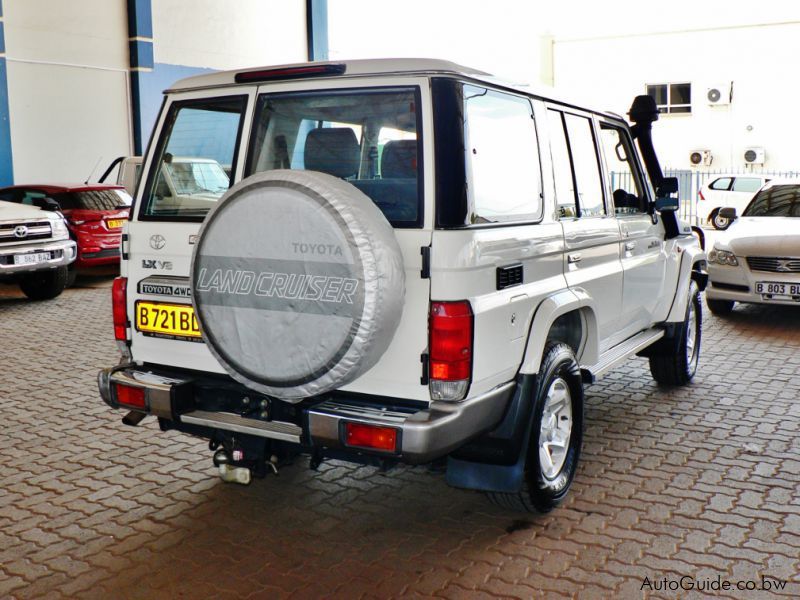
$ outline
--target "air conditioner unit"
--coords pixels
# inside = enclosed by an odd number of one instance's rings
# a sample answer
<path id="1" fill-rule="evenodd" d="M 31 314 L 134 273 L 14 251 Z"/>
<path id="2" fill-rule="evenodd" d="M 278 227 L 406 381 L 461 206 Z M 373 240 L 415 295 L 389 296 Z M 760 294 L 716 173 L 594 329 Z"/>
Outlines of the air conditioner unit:
<path id="1" fill-rule="evenodd" d="M 725 83 L 713 84 L 707 88 L 706 98 L 709 105 L 716 106 L 729 105 L 732 100 L 732 82 L 723 82 Z"/>
<path id="2" fill-rule="evenodd" d="M 754 164 L 763 165 L 766 157 L 765 150 L 763 147 L 752 147 L 746 149 L 743 156 L 745 163 L 750 164 Z"/>
<path id="3" fill-rule="evenodd" d="M 696 167 L 703 166 L 710 166 L 713 161 L 713 156 L 710 150 L 701 149 L 699 150 L 695 150 L 690 153 L 689 160 L 691 165 Z"/>

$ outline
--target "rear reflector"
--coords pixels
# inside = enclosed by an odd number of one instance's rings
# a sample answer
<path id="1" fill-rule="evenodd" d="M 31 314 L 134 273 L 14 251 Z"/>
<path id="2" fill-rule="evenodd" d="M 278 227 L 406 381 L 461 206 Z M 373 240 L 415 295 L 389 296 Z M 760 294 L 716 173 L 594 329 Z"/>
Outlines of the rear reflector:
<path id="1" fill-rule="evenodd" d="M 144 388 L 134 387 L 116 383 L 116 398 L 118 403 L 126 407 L 146 411 L 146 393 Z"/>
<path id="2" fill-rule="evenodd" d="M 119 341 L 126 341 L 128 322 L 126 310 L 127 282 L 127 278 L 123 277 L 118 277 L 114 279 L 112 287 L 112 310 L 115 339 Z"/>
<path id="3" fill-rule="evenodd" d="M 374 449 L 378 450 L 396 452 L 397 442 L 397 430 L 389 427 L 382 427 L 350 422 L 345 423 L 345 442 L 346 446 Z"/>
<path id="4" fill-rule="evenodd" d="M 343 74 L 346 69 L 345 64 L 327 64 L 323 65 L 312 65 L 296 67 L 243 72 L 235 74 L 235 83 L 245 83 L 266 81 L 273 80 L 286 80 L 299 79 L 322 76 L 339 75 Z"/>

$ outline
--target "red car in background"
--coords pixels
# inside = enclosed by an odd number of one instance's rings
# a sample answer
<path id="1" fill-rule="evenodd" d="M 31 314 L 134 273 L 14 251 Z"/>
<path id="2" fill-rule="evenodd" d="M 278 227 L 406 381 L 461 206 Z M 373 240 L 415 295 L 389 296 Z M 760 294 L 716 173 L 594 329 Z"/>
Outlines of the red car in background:
<path id="1" fill-rule="evenodd" d="M 44 198 L 50 198 L 58 204 L 66 219 L 71 236 L 78 244 L 78 256 L 73 266 L 78 269 L 95 266 L 119 263 L 120 257 L 120 245 L 122 226 L 128 218 L 131 199 L 123 185 L 89 184 L 66 184 L 18 185 L 0 188 L 0 200 L 39 206 L 47 202 Z"/>

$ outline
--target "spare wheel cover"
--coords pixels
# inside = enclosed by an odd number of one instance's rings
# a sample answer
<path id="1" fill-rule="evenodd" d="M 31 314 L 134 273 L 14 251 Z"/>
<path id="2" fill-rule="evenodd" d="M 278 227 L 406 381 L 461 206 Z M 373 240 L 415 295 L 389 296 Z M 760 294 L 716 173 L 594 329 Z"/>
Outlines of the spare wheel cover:
<path id="1" fill-rule="evenodd" d="M 192 301 L 203 336 L 212 354 L 234 379 L 261 393 L 291 401 L 317 395 L 349 383 L 373 366 L 388 348 L 402 315 L 405 286 L 402 255 L 392 228 L 373 201 L 349 183 L 329 175 L 310 171 L 274 170 L 250 176 L 228 190 L 204 220 L 192 258 L 191 279 Z"/>

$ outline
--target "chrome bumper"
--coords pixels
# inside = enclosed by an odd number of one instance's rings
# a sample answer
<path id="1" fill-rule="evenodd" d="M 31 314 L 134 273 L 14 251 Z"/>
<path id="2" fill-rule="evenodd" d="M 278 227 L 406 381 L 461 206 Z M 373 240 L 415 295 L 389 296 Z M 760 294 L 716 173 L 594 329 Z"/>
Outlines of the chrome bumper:
<path id="1" fill-rule="evenodd" d="M 368 404 L 342 398 L 328 399 L 305 409 L 308 427 L 277 421 L 265 421 L 223 412 L 211 412 L 197 409 L 193 400 L 193 382 L 144 371 L 132 365 L 122 365 L 101 371 L 98 375 L 98 385 L 101 397 L 111 408 L 126 408 L 118 403 L 114 387 L 116 383 L 145 389 L 145 413 L 179 423 L 236 432 L 283 441 L 309 444 L 314 447 L 372 453 L 392 457 L 411 464 L 425 463 L 448 454 L 476 436 L 494 427 L 500 422 L 513 395 L 516 384 L 512 381 L 480 396 L 459 402 L 436 401 L 423 408 L 389 408 L 379 405 L 381 399 L 393 407 L 397 404 L 393 398 L 372 399 Z M 397 429 L 397 452 L 387 453 L 347 447 L 344 442 L 344 424 L 351 422 Z"/>
<path id="2" fill-rule="evenodd" d="M 0 275 L 34 271 L 70 265 L 77 258 L 77 249 L 76 242 L 68 239 L 59 241 L 35 243 L 16 246 L 0 247 Z M 50 252 L 52 258 L 44 262 L 33 264 L 15 264 L 13 256 L 37 253 Z"/>

